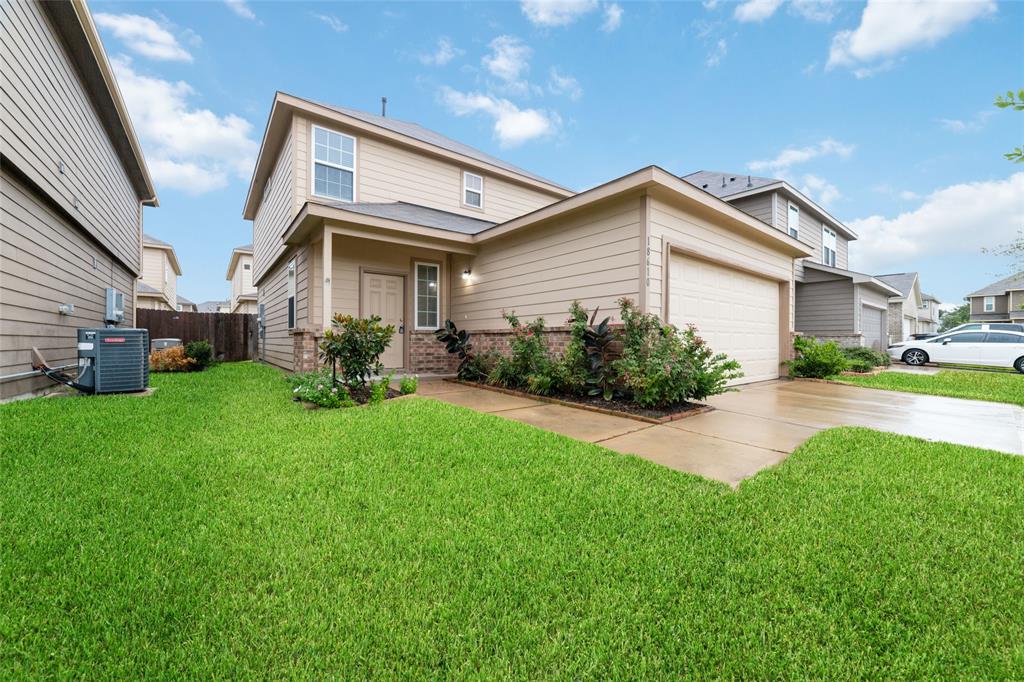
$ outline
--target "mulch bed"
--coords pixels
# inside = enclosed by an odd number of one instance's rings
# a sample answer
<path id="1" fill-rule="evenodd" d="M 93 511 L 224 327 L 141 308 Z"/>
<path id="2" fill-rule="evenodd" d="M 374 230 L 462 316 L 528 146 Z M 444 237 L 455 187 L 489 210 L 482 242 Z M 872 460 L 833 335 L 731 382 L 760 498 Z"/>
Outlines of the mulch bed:
<path id="1" fill-rule="evenodd" d="M 568 395 L 546 396 L 536 395 L 522 391 L 489 385 L 484 383 L 448 378 L 446 381 L 552 404 L 558 404 L 610 415 L 628 418 L 649 423 L 659 424 L 677 420 L 711 411 L 713 407 L 699 403 L 685 403 L 664 408 L 646 408 L 626 401 L 615 399 L 608 401 L 599 396 L 576 396 Z"/>

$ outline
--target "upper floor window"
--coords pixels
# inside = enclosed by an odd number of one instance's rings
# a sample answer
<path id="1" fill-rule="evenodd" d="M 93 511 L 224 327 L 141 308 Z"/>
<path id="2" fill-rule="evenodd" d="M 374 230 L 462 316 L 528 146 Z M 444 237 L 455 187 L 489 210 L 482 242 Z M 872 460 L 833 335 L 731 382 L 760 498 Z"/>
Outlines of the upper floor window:
<path id="1" fill-rule="evenodd" d="M 355 149 L 355 138 L 313 125 L 314 156 L 313 163 L 313 195 L 345 201 L 354 201 Z"/>
<path id="2" fill-rule="evenodd" d="M 464 200 L 465 205 L 477 208 L 483 208 L 483 180 L 482 176 L 467 172 L 463 172 L 464 182 L 463 186 Z"/>
<path id="3" fill-rule="evenodd" d="M 995 308 L 995 296 L 985 296 L 983 299 L 983 312 L 994 312 Z"/>
<path id="4" fill-rule="evenodd" d="M 836 267 L 836 253 L 837 241 L 835 231 L 823 225 L 822 228 L 823 264 Z"/>
<path id="5" fill-rule="evenodd" d="M 790 202 L 788 205 L 788 232 L 791 237 L 795 238 L 799 238 L 799 224 L 800 210 L 798 206 Z"/>

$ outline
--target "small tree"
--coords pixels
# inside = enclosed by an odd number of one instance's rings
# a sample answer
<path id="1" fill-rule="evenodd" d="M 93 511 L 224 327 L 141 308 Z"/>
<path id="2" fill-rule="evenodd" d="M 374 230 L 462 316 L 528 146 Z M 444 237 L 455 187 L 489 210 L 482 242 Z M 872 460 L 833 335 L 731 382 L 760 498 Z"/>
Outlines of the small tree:
<path id="1" fill-rule="evenodd" d="M 320 356 L 325 366 L 329 363 L 332 368 L 332 380 L 337 383 L 337 369 L 341 369 L 343 383 L 347 386 L 365 386 L 370 377 L 381 372 L 384 368 L 379 359 L 388 347 L 396 330 L 393 325 L 381 325 L 381 317 L 358 318 L 348 315 L 336 314 L 332 320 L 332 327 L 325 331 L 323 340 L 320 345 Z"/>
<path id="2" fill-rule="evenodd" d="M 994 106 L 1003 109 L 1009 109 L 1012 111 L 1024 111 L 1024 87 L 1015 94 L 1013 91 L 1007 91 L 1006 96 L 997 96 L 994 102 Z M 1024 163 L 1024 148 L 1019 146 L 1004 154 L 1004 157 L 1008 160 L 1015 163 Z"/>
<path id="3" fill-rule="evenodd" d="M 966 303 L 958 307 L 941 315 L 941 322 L 938 331 L 941 333 L 960 325 L 968 322 L 970 315 L 970 304 Z"/>

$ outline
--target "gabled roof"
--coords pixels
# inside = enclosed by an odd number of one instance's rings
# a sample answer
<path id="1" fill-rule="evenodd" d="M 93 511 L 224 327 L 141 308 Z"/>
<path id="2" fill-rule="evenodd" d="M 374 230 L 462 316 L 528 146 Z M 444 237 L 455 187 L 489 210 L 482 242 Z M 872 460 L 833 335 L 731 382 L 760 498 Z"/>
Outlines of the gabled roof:
<path id="1" fill-rule="evenodd" d="M 182 271 L 174 250 L 173 246 L 169 243 L 145 233 L 143 235 L 143 245 L 147 247 L 163 249 L 168 253 L 172 267 L 178 276 L 182 276 Z"/>
<path id="2" fill-rule="evenodd" d="M 914 284 L 918 277 L 918 273 L 914 272 L 908 273 L 897 273 L 874 276 L 878 279 L 898 290 L 902 298 L 907 298 L 912 293 Z"/>
<path id="3" fill-rule="evenodd" d="M 495 226 L 496 223 L 469 217 L 463 215 L 404 202 L 396 202 L 376 203 L 372 202 L 352 203 L 317 200 L 316 203 L 356 213 L 384 218 L 410 224 L 466 234 L 476 234 Z"/>
<path id="4" fill-rule="evenodd" d="M 196 305 L 192 301 L 181 295 L 176 295 L 176 300 L 177 304 L 182 305 Z"/>
<path id="5" fill-rule="evenodd" d="M 854 284 L 868 286 L 889 296 L 902 296 L 902 292 L 885 282 L 868 274 L 833 267 L 807 260 L 803 262 L 804 267 L 851 279 Z"/>
<path id="6" fill-rule="evenodd" d="M 922 301 L 932 301 L 938 304 L 941 304 L 941 301 L 932 295 L 922 292 Z"/>
<path id="7" fill-rule="evenodd" d="M 205 301 L 197 304 L 197 312 L 217 312 L 217 308 L 221 306 L 225 306 L 229 305 L 229 301 L 225 300 L 212 300 L 210 301 Z"/>
<path id="8" fill-rule="evenodd" d="M 231 279 L 241 257 L 244 255 L 252 256 L 253 252 L 252 243 L 235 247 L 232 251 L 227 271 L 226 277 L 227 281 Z"/>
<path id="9" fill-rule="evenodd" d="M 968 295 L 967 297 L 1002 295 L 1011 290 L 1020 290 L 1024 289 L 1024 272 L 1020 272 L 992 283 L 987 286 Z"/>
<path id="10" fill-rule="evenodd" d="M 137 293 L 146 296 L 162 296 L 164 295 L 162 291 L 151 286 L 139 280 L 137 283 Z"/>

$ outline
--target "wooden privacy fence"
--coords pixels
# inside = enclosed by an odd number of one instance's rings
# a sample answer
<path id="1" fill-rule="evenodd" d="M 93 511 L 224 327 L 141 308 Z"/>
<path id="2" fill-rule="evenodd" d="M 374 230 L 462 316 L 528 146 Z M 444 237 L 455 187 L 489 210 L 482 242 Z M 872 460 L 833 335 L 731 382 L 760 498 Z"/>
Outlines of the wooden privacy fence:
<path id="1" fill-rule="evenodd" d="M 191 341 L 206 340 L 213 345 L 215 357 L 221 361 L 232 361 L 255 360 L 257 356 L 257 316 L 252 314 L 228 313 L 204 313 L 143 309 L 137 309 L 136 325 L 149 331 L 150 339 L 177 338 L 184 344 Z"/>

